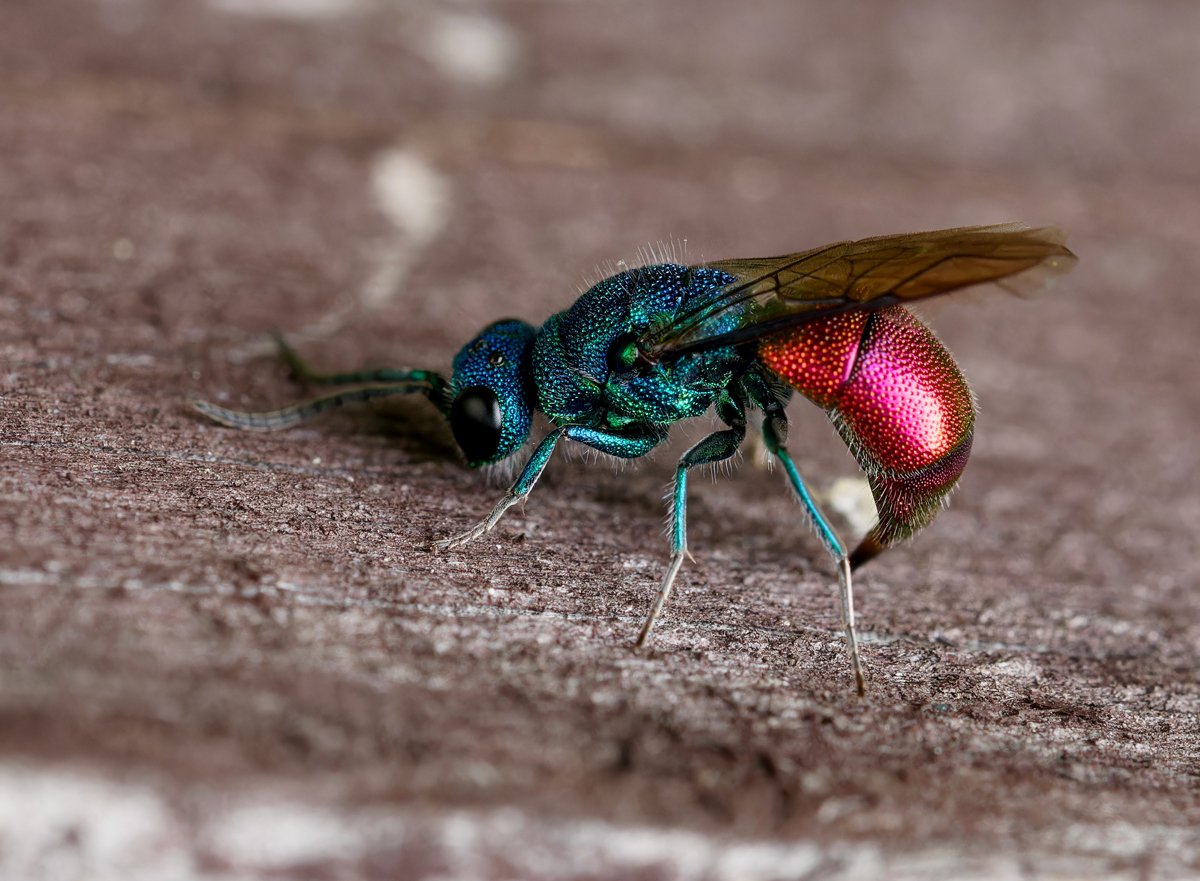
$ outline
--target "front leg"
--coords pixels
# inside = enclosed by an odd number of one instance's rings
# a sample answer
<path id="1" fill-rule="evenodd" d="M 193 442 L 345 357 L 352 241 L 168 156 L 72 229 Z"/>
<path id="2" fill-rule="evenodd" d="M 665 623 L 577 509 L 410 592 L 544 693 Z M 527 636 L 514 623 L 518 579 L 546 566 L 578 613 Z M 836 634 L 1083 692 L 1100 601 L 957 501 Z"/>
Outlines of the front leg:
<path id="1" fill-rule="evenodd" d="M 573 425 L 556 429 L 541 441 L 518 478 L 485 519 L 461 534 L 435 543 L 435 550 L 446 551 L 465 544 L 492 530 L 507 510 L 514 505 L 525 501 L 547 465 L 560 439 L 566 437 L 609 454 L 623 458 L 636 458 L 646 454 L 661 441 L 663 434 L 651 426 L 633 426 L 619 433 Z"/>

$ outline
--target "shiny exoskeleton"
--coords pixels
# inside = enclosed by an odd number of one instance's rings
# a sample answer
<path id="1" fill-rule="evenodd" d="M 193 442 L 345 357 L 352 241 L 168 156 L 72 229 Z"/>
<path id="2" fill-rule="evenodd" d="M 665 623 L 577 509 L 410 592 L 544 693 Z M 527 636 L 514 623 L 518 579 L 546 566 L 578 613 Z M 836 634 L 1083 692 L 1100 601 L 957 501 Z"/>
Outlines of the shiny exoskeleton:
<path id="1" fill-rule="evenodd" d="M 444 413 L 470 466 L 495 463 L 517 453 L 528 440 L 535 411 L 542 412 L 554 428 L 536 444 L 517 480 L 484 520 L 463 534 L 437 543 L 445 551 L 491 530 L 509 507 L 527 498 L 559 442 L 565 438 L 619 458 L 637 459 L 662 442 L 673 424 L 713 410 L 724 425 L 691 447 L 678 462 L 672 498 L 671 559 L 637 644 L 647 641 L 686 555 L 686 500 L 689 469 L 733 457 L 746 436 L 748 411 L 762 411 L 762 433 L 837 568 L 848 650 L 859 693 L 865 689 L 854 624 L 851 571 L 887 547 L 912 535 L 932 520 L 965 467 L 973 438 L 975 407 L 968 385 L 943 344 L 902 304 L 982 283 L 1021 289 L 1075 262 L 1057 230 L 1007 226 L 956 229 L 856 241 L 777 258 L 723 261 L 697 266 L 661 263 L 624 271 L 604 279 L 538 328 L 516 319 L 492 323 L 456 355 L 450 380 L 426 370 L 384 370 L 328 376 L 314 373 L 280 341 L 285 355 L 302 379 L 356 387 L 272 413 L 239 413 L 202 403 L 199 409 L 222 423 L 249 429 L 279 429 L 346 402 L 421 391 Z M 788 452 L 785 408 L 794 389 L 825 410 L 868 478 L 879 515 L 877 523 L 850 555 L 817 507 Z"/>

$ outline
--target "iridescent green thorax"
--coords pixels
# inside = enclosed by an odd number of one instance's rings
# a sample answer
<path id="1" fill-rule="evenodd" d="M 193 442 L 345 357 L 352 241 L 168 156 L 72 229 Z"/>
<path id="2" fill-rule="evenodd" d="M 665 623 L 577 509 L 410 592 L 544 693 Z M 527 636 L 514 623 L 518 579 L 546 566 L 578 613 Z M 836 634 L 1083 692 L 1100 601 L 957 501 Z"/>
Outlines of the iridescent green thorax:
<path id="1" fill-rule="evenodd" d="M 682 309 L 700 305 L 717 294 L 732 278 L 715 270 L 671 264 L 660 264 L 627 271 L 607 278 L 588 290 L 572 307 L 551 317 L 542 328 L 534 345 L 532 371 L 540 409 L 557 425 L 578 424 L 619 429 L 636 422 L 663 426 L 704 413 L 744 363 L 743 355 L 729 347 L 642 369 L 634 369 L 639 354 L 634 339 L 649 328 L 670 323 Z"/>

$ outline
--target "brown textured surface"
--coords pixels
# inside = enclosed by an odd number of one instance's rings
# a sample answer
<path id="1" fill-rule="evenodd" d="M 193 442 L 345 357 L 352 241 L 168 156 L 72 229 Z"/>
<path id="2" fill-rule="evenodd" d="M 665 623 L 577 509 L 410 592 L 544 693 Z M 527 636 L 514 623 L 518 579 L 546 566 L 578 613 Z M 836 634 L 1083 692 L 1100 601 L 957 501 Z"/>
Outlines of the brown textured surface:
<path id="1" fill-rule="evenodd" d="M 8 0 L 0 13 L 0 873 L 12 877 L 535 877 L 539 878 L 1176 877 L 1200 872 L 1200 600 L 1195 542 L 1200 520 L 1200 306 L 1192 288 L 1200 272 L 1199 7 L 1184 3 L 643 4 L 498 3 L 452 19 L 445 10 L 362 3 L 329 18 L 234 14 L 218 3 Z M 828 567 L 776 475 L 743 464 L 733 479 L 693 484 L 689 564 L 650 653 L 629 648 L 666 560 L 661 501 L 672 452 L 622 472 L 582 460 L 554 462 L 524 514 L 513 512 L 489 541 L 443 557 L 428 545 L 483 515 L 500 490 L 457 465 L 447 433 L 420 400 L 345 412 L 283 435 L 243 435 L 197 419 L 186 402 L 201 395 L 235 407 L 290 402 L 301 392 L 258 345 L 279 324 L 320 364 L 442 366 L 479 325 L 510 313 L 537 320 L 568 303 L 595 266 L 663 238 L 686 239 L 692 259 L 776 253 L 846 237 L 1012 219 L 1066 226 L 1082 264 L 1048 298 L 969 303 L 927 310 L 983 402 L 974 455 L 952 508 L 914 544 L 880 558 L 858 581 L 871 695 L 857 701 L 849 684 Z M 379 208 L 372 181 L 387 150 L 430 166 L 446 186 L 440 219 L 395 226 Z M 513 52 L 494 81 L 455 79 L 429 34 L 471 24 L 510 34 Z M 819 491 L 854 469 L 817 411 L 794 409 L 793 450 Z"/>

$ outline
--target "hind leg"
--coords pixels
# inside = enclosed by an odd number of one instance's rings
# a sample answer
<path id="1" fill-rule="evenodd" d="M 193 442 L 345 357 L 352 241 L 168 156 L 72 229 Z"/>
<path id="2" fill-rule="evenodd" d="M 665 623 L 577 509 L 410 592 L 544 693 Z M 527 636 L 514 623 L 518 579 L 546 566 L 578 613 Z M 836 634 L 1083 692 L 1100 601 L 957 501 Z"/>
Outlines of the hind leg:
<path id="1" fill-rule="evenodd" d="M 811 496 L 785 445 L 787 430 L 787 422 L 781 401 L 767 399 L 764 403 L 765 416 L 762 429 L 767 449 L 780 460 L 790 483 L 825 548 L 833 558 L 837 567 L 841 612 L 849 655 L 858 694 L 865 694 L 865 681 L 859 652 L 855 621 L 851 569 L 851 565 L 844 547 L 833 529 Z"/>

